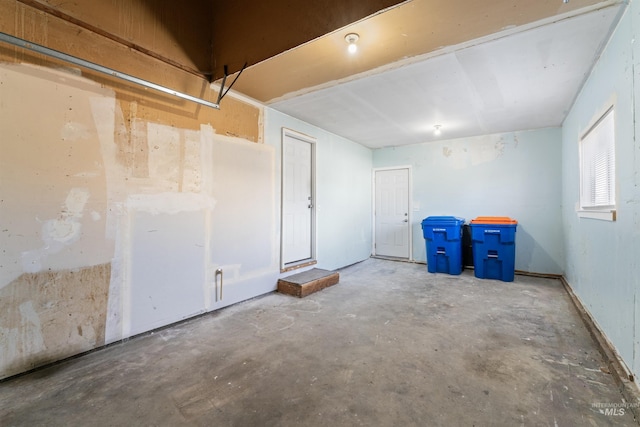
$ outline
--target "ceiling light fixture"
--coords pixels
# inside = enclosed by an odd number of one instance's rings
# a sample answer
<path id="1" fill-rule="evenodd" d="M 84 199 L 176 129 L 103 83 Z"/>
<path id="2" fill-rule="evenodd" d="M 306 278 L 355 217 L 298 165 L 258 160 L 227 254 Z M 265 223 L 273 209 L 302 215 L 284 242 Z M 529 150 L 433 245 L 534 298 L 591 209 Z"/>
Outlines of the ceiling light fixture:
<path id="1" fill-rule="evenodd" d="M 356 33 L 350 33 L 345 36 L 345 41 L 349 44 L 348 49 L 349 53 L 354 54 L 357 50 L 357 46 L 356 44 L 359 39 L 359 35 Z"/>
<path id="2" fill-rule="evenodd" d="M 438 136 L 439 135 L 441 134 L 441 125 L 435 125 L 434 128 L 434 135 Z"/>

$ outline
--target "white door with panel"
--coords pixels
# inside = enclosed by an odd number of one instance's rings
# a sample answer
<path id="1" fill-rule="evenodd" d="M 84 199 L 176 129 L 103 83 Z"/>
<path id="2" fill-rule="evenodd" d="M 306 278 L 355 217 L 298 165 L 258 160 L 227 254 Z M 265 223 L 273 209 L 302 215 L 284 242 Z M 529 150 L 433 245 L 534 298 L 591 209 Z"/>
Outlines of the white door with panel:
<path id="1" fill-rule="evenodd" d="M 410 259 L 410 233 L 409 210 L 409 168 L 375 171 L 375 255 Z"/>
<path id="2" fill-rule="evenodd" d="M 283 175 L 282 196 L 283 200 L 282 209 L 282 262 L 283 266 L 313 259 L 313 182 L 312 178 L 313 169 L 312 165 L 313 155 L 312 143 L 285 131 L 283 135 Z"/>

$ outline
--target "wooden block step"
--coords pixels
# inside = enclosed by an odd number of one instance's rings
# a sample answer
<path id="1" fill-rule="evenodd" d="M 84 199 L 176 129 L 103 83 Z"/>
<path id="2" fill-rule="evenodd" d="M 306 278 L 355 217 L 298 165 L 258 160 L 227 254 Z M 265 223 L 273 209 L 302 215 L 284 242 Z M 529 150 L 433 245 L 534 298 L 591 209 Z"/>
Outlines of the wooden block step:
<path id="1" fill-rule="evenodd" d="M 339 281 L 339 273 L 321 269 L 314 269 L 310 270 L 290 276 L 278 280 L 277 290 L 282 293 L 302 298 L 310 294 L 321 290 L 327 287 L 337 284 Z"/>

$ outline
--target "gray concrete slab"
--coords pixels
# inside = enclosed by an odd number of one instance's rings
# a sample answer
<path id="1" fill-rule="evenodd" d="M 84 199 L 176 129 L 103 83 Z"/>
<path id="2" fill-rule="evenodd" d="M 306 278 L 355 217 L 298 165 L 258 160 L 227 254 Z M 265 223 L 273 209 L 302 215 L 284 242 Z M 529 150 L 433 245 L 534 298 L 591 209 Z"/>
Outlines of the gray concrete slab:
<path id="1" fill-rule="evenodd" d="M 511 283 L 475 279 L 469 269 L 459 276 L 428 273 L 423 265 L 372 259 L 339 271 L 342 283 L 301 300 L 274 293 L 138 338 L 0 384 L 0 425 L 71 425 L 124 426 L 137 425 L 254 426 L 461 426 L 579 426 L 636 425 L 630 410 L 606 414 L 597 405 L 623 402 L 611 376 L 600 370 L 604 363 L 559 281 L 519 276 Z"/>

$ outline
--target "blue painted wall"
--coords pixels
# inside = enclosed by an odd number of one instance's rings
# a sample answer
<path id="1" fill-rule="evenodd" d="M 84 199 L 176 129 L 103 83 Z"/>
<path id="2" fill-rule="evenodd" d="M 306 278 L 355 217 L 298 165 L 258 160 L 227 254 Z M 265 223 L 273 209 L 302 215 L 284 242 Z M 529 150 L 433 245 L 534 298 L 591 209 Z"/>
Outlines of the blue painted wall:
<path id="1" fill-rule="evenodd" d="M 418 261 L 425 261 L 425 246 L 420 225 L 422 219 L 431 215 L 453 215 L 471 219 L 477 216 L 509 216 L 519 221 L 516 244 L 516 269 L 533 272 L 563 274 L 627 365 L 637 377 L 640 373 L 640 201 L 640 145 L 635 139 L 640 130 L 640 76 L 633 70 L 639 70 L 640 41 L 640 2 L 632 0 L 561 128 L 514 132 L 382 149 L 371 151 L 350 141 L 270 109 L 265 109 L 265 141 L 277 149 L 277 177 L 279 181 L 281 130 L 283 126 L 317 138 L 318 257 L 321 268 L 335 269 L 369 257 L 371 241 L 372 168 L 412 167 L 412 233 L 413 237 L 412 258 Z M 578 141 L 589 125 L 612 104 L 616 107 L 617 221 L 611 222 L 578 217 L 575 210 L 579 197 Z"/>
<path id="2" fill-rule="evenodd" d="M 637 1 L 633 1 L 618 25 L 603 54 L 594 68 L 564 123 L 562 130 L 562 171 L 563 228 L 565 236 L 566 258 L 565 277 L 628 365 L 637 376 L 640 372 L 638 324 L 640 317 L 638 294 L 640 283 L 640 178 L 640 148 L 637 141 L 640 80 L 636 71 L 640 54 L 637 41 L 640 34 L 640 6 Z M 575 210 L 579 197 L 579 138 L 611 103 L 615 109 L 617 204 L 617 221 L 611 222 L 578 217 Z"/>
<path id="3" fill-rule="evenodd" d="M 317 138 L 316 149 L 316 197 L 317 219 L 317 267 L 331 270 L 343 267 L 364 260 L 370 256 L 372 244 L 371 221 L 372 189 L 371 177 L 372 159 L 371 150 L 361 145 L 269 108 L 265 108 L 264 142 L 276 148 L 276 182 L 281 182 L 281 136 L 283 127 Z M 280 191 L 276 205 L 280 206 Z M 278 236 L 281 231 L 278 224 Z"/>
<path id="4" fill-rule="evenodd" d="M 561 188 L 559 184 L 561 177 L 561 132 L 559 128 L 508 133 L 426 143 L 400 147 L 379 149 L 373 152 L 374 169 L 411 165 L 413 184 L 413 215 L 412 222 L 413 244 L 413 258 L 418 261 L 426 261 L 425 243 L 421 228 L 421 220 L 432 215 L 450 215 L 462 217 L 468 221 L 478 216 L 509 216 L 519 221 L 516 236 L 516 269 L 532 272 L 562 274 L 564 265 L 561 219 Z"/>

